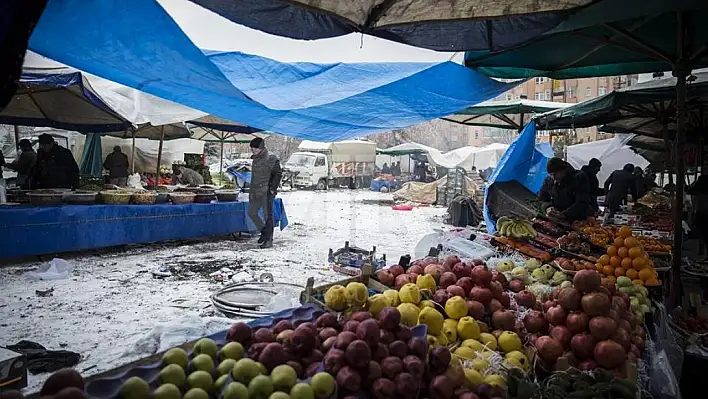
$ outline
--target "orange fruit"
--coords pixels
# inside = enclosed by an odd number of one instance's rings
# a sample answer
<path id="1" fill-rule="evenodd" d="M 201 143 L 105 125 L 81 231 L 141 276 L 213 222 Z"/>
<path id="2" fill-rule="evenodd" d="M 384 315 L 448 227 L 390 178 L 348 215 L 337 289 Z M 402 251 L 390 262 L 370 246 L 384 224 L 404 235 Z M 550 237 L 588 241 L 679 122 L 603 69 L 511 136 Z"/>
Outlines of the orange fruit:
<path id="1" fill-rule="evenodd" d="M 631 267 L 638 271 L 639 271 L 646 268 L 647 266 L 647 262 L 645 258 L 641 257 L 640 258 L 636 258 L 631 260 Z M 631 258 L 626 258 L 629 259 Z"/>
<path id="2" fill-rule="evenodd" d="M 626 270 L 626 277 L 630 278 L 630 279 L 634 280 L 638 278 L 638 272 L 635 270 L 630 268 Z"/>
<path id="3" fill-rule="evenodd" d="M 617 277 L 624 276 L 625 272 L 623 268 L 619 267 L 618 267 L 614 269 L 614 275 Z"/>
<path id="4" fill-rule="evenodd" d="M 621 267 L 625 269 L 630 269 L 632 266 L 632 259 L 628 257 L 624 257 L 621 261 Z"/>
<path id="5" fill-rule="evenodd" d="M 647 286 L 659 286 L 660 284 L 660 283 L 656 278 L 652 278 L 647 280 L 643 283 Z"/>
<path id="6" fill-rule="evenodd" d="M 613 276 L 614 272 L 614 268 L 613 267 L 609 265 L 606 265 L 602 267 L 602 273 L 608 276 Z"/>
<path id="7" fill-rule="evenodd" d="M 624 247 L 620 247 L 618 250 L 617 255 L 621 258 L 626 258 L 628 255 L 628 248 Z"/>
<path id="8" fill-rule="evenodd" d="M 641 247 L 633 247 L 629 249 L 628 253 L 629 257 L 634 258 L 632 259 L 637 258 L 642 256 L 643 252 Z"/>
<path id="9" fill-rule="evenodd" d="M 614 240 L 614 244 L 613 245 L 618 248 L 624 246 L 625 239 L 622 238 L 622 237 L 618 237 Z"/>
<path id="10" fill-rule="evenodd" d="M 609 255 L 602 255 L 599 260 L 599 263 L 603 265 L 609 265 L 610 263 L 610 259 L 611 259 Z"/>
<path id="11" fill-rule="evenodd" d="M 621 258 L 617 257 L 618 256 L 614 256 L 610 258 L 610 265 L 615 268 L 620 266 L 621 264 Z"/>
<path id="12" fill-rule="evenodd" d="M 613 245 L 613 246 L 608 247 L 607 251 L 607 255 L 612 256 L 616 256 L 618 253 L 618 248 Z"/>
<path id="13" fill-rule="evenodd" d="M 651 269 L 647 268 L 643 268 L 645 269 L 641 269 L 638 273 L 638 276 L 641 280 L 646 281 L 654 277 L 654 274 Z"/>
<path id="14" fill-rule="evenodd" d="M 597 263 L 595 264 L 595 268 L 598 272 L 602 273 L 603 265 L 599 263 Z"/>
<path id="15" fill-rule="evenodd" d="M 606 278 L 613 284 L 617 283 L 616 282 L 616 277 L 612 275 L 611 275 Z"/>
<path id="16" fill-rule="evenodd" d="M 635 279 L 634 281 L 633 279 L 633 284 L 642 285 L 644 285 L 644 281 L 640 279 Z"/>
<path id="17" fill-rule="evenodd" d="M 626 226 L 622 226 L 619 230 L 618 233 L 619 237 L 623 238 L 627 238 L 632 236 L 632 230 L 630 227 Z"/>
<path id="18" fill-rule="evenodd" d="M 628 248 L 631 248 L 636 247 L 640 245 L 637 239 L 633 237 L 629 237 L 624 240 L 624 246 Z"/>

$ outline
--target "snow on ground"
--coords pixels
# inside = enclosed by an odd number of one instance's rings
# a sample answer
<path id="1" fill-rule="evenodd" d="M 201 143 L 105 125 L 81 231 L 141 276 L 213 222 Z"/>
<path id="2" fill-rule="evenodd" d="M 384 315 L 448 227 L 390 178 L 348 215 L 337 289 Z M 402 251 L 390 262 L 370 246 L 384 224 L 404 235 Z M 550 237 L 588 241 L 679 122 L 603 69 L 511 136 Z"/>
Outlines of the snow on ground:
<path id="1" fill-rule="evenodd" d="M 165 339 L 166 323 L 183 324 L 191 330 L 184 334 L 196 337 L 222 330 L 230 321 L 212 317 L 224 317 L 210 305 L 209 294 L 224 286 L 207 275 L 223 267 L 255 273 L 270 272 L 279 281 L 304 285 L 308 277 L 315 277 L 317 285 L 346 277 L 326 269 L 327 250 L 341 248 L 347 239 L 352 244 L 369 250 L 375 244 L 380 252 L 386 253 L 389 263 L 412 251 L 415 244 L 422 236 L 440 225 L 443 208 L 417 208 L 409 212 L 392 210 L 389 204 L 379 204 L 378 200 L 390 200 L 390 195 L 366 191 L 333 190 L 326 192 L 297 191 L 281 193 L 290 224 L 285 230 L 276 232 L 274 249 L 259 250 L 254 240 L 211 239 L 186 243 L 161 244 L 63 256 L 74 265 L 72 278 L 58 281 L 27 281 L 22 274 L 39 266 L 39 261 L 0 267 L 0 346 L 10 345 L 24 339 L 37 342 L 50 349 L 63 349 L 81 353 L 82 361 L 76 368 L 86 374 L 100 373 L 154 352 L 159 348 L 158 337 Z M 154 278 L 150 272 L 159 266 L 166 266 L 178 272 L 165 279 Z M 36 391 L 48 375 L 31 376 L 28 391 Z M 35 290 L 55 289 L 52 296 L 39 297 Z"/>

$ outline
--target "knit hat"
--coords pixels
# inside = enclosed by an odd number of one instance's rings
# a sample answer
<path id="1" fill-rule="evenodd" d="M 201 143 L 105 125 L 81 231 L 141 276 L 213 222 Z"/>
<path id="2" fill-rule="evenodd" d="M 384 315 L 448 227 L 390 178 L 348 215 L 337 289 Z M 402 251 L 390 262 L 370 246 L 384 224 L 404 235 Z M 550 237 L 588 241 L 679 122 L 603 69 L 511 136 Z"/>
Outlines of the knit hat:
<path id="1" fill-rule="evenodd" d="M 263 139 L 259 137 L 257 137 L 250 141 L 250 148 L 265 148 L 265 143 Z"/>

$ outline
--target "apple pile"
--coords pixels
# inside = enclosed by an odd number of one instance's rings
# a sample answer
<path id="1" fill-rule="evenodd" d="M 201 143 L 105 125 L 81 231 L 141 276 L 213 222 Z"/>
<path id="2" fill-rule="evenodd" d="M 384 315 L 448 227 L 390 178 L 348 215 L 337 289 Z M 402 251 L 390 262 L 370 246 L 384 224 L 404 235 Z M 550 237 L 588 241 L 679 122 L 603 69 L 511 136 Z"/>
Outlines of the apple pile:
<path id="1" fill-rule="evenodd" d="M 549 325 L 548 335 L 531 336 L 530 341 L 538 349 L 538 355 L 546 370 L 552 370 L 558 359 L 562 356 L 566 357 L 571 365 L 585 371 L 603 368 L 611 371 L 620 378 L 625 378 L 625 360 L 635 361 L 642 356 L 646 336 L 644 330 L 631 310 L 629 297 L 624 293 L 616 291 L 615 286 L 610 280 L 602 278 L 596 270 L 581 270 L 575 274 L 572 287 L 553 290 L 552 299 L 544 303 L 545 318 Z"/>

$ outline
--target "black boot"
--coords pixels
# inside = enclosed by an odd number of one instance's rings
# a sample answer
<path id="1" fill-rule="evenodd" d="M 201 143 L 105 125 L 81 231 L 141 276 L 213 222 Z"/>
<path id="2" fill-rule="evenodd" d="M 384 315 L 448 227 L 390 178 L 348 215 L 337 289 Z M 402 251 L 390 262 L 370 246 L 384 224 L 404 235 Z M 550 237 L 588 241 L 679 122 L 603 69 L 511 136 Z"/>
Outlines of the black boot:
<path id="1" fill-rule="evenodd" d="M 262 244 L 266 241 L 265 236 L 262 232 L 257 242 L 258 244 Z"/>
<path id="2" fill-rule="evenodd" d="M 267 239 L 269 240 L 265 240 L 259 247 L 259 248 L 264 249 L 271 248 L 273 247 L 273 243 L 272 239 Z"/>

